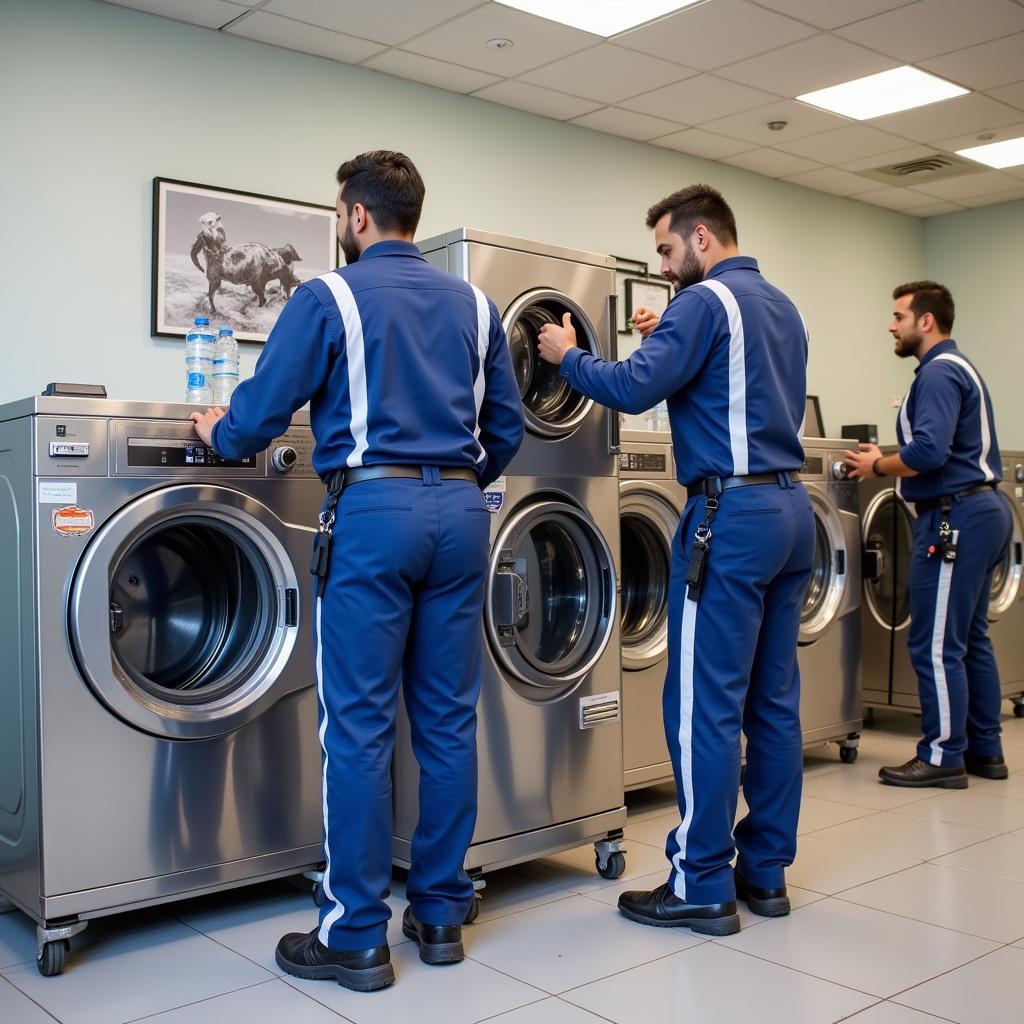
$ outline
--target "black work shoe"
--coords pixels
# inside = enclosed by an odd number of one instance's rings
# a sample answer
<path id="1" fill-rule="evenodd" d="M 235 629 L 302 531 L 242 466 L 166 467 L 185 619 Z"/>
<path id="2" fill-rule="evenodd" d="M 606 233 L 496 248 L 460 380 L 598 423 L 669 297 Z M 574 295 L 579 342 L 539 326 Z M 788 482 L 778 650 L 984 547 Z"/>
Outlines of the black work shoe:
<path id="1" fill-rule="evenodd" d="M 464 951 L 462 942 L 461 925 L 431 925 L 420 922 L 412 912 L 411 907 L 407 907 L 403 915 L 402 928 L 404 934 L 418 944 L 420 959 L 425 963 L 432 965 L 441 965 L 461 962 L 464 958 Z"/>
<path id="2" fill-rule="evenodd" d="M 619 896 L 618 908 L 625 917 L 639 923 L 656 927 L 685 927 L 697 933 L 718 936 L 732 935 L 740 930 L 740 921 L 735 901 L 706 905 L 691 904 L 675 896 L 666 883 L 651 891 L 628 891 Z"/>
<path id="3" fill-rule="evenodd" d="M 983 778 L 995 780 L 1004 780 L 1008 778 L 1009 770 L 1002 755 L 986 757 L 972 755 L 968 753 L 965 757 L 965 768 L 966 772 Z"/>
<path id="4" fill-rule="evenodd" d="M 771 917 L 779 917 L 789 915 L 791 908 L 790 902 L 785 885 L 778 888 L 762 888 L 751 885 L 738 871 L 734 869 L 734 877 L 737 899 L 746 902 L 750 911 L 760 916 Z"/>
<path id="5" fill-rule="evenodd" d="M 914 788 L 934 787 L 952 789 L 964 789 L 968 787 L 968 781 L 965 769 L 952 767 L 945 768 L 933 766 L 916 756 L 903 765 L 891 767 L 882 767 L 879 771 L 879 777 L 882 783 L 895 786 Z"/>
<path id="6" fill-rule="evenodd" d="M 334 980 L 344 987 L 356 991 L 374 991 L 392 985 L 396 978 L 391 964 L 389 947 L 385 945 L 369 949 L 350 951 L 334 951 L 318 941 L 318 927 L 309 933 L 288 933 L 279 941 L 275 956 L 277 964 L 288 974 L 307 980 Z"/>

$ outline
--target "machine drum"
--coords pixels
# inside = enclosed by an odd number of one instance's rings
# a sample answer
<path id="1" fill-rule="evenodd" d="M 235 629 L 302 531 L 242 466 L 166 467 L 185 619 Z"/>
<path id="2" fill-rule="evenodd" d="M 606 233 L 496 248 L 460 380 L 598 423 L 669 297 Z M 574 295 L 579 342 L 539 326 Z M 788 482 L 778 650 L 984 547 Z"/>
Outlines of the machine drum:
<path id="1" fill-rule="evenodd" d="M 620 520 L 622 581 L 621 604 L 621 633 L 623 646 L 638 646 L 646 643 L 663 628 L 667 615 L 669 564 L 669 554 L 660 531 L 647 517 L 635 515 L 623 515 Z"/>

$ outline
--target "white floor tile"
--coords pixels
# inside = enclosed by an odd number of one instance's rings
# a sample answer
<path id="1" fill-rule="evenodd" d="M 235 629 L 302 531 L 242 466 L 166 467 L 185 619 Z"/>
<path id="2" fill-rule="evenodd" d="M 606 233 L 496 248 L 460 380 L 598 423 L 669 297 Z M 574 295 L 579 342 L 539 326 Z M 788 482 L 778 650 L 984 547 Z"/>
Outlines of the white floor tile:
<path id="1" fill-rule="evenodd" d="M 567 990 L 670 954 L 704 941 L 685 929 L 655 929 L 628 921 L 616 910 L 581 895 L 534 909 L 487 924 L 475 926 L 464 933 L 468 955 L 478 961 L 553 994 Z"/>
<path id="2" fill-rule="evenodd" d="M 828 774 L 819 778 L 806 781 L 803 788 L 803 795 L 879 810 L 886 810 L 933 797 L 936 791 L 888 786 L 862 772 L 854 770 Z"/>
<path id="3" fill-rule="evenodd" d="M 839 899 L 1003 943 L 1012 942 L 1024 935 L 1024 884 L 927 863 L 844 892 Z"/>
<path id="4" fill-rule="evenodd" d="M 0 977 L 0 1020 L 8 1024 L 53 1024 L 53 1018 L 34 1003 L 25 995 L 4 979 Z"/>
<path id="5" fill-rule="evenodd" d="M 274 977 L 264 969 L 175 920 L 112 937 L 83 949 L 74 945 L 63 975 L 44 979 L 33 964 L 5 971 L 3 976 L 64 1024 L 111 1024 L 128 1021 L 260 983 Z"/>
<path id="6" fill-rule="evenodd" d="M 517 872 L 528 878 L 551 887 L 585 893 L 614 884 L 618 880 L 606 879 L 597 873 L 595 862 L 596 858 L 593 846 L 588 845 L 536 860 L 516 867 Z M 621 879 L 640 877 L 661 870 L 668 871 L 668 863 L 663 850 L 633 839 L 627 828 L 624 846 L 626 853 L 626 869 Z"/>
<path id="7" fill-rule="evenodd" d="M 1023 1017 L 1020 979 L 1024 970 L 1024 950 L 1006 946 L 958 969 L 894 997 L 897 1002 L 956 1021 L 960 1024 L 994 1024 L 998 1022 L 1020 1021 Z"/>
<path id="8" fill-rule="evenodd" d="M 626 800 L 628 819 L 630 823 L 652 817 L 657 817 L 669 812 L 675 813 L 677 802 L 674 783 L 669 782 L 657 786 L 649 787 L 626 794 Z"/>
<path id="9" fill-rule="evenodd" d="M 255 986 L 148 1017 L 141 1024 L 227 1024 L 232 1021 L 252 1024 L 339 1024 L 338 1016 L 321 1004 L 280 980 L 273 980 Z"/>
<path id="10" fill-rule="evenodd" d="M 36 943 L 35 923 L 19 911 L 11 911 L 0 916 L 0 970 L 19 964 L 33 961 L 35 957 Z"/>
<path id="11" fill-rule="evenodd" d="M 664 850 L 669 832 L 679 826 L 680 822 L 678 810 L 673 808 L 669 812 L 656 816 L 648 817 L 635 822 L 631 820 L 628 827 L 628 835 L 632 840 L 640 842 L 660 850 Z"/>
<path id="12" fill-rule="evenodd" d="M 948 1018 L 939 1018 L 886 1000 L 849 1018 L 852 1024 L 948 1024 Z"/>
<path id="13" fill-rule="evenodd" d="M 605 1024 L 607 1018 L 596 1016 L 574 1005 L 569 1004 L 559 997 L 550 997 L 537 1003 L 488 1019 L 485 1024 Z"/>
<path id="14" fill-rule="evenodd" d="M 546 994 L 470 959 L 456 965 L 428 966 L 419 961 L 417 946 L 413 943 L 404 943 L 391 951 L 396 975 L 396 984 L 384 990 L 371 993 L 352 992 L 332 982 L 320 981 L 304 981 L 289 977 L 286 982 L 356 1024 L 472 1024 L 542 999 Z"/>
<path id="15" fill-rule="evenodd" d="M 876 813 L 874 809 L 829 800 L 805 794 L 801 802 L 798 830 L 798 835 L 806 834 Z"/>
<path id="16" fill-rule="evenodd" d="M 524 875 L 512 868 L 487 875 L 477 921 L 483 923 L 572 896 L 573 891 L 543 883 Z"/>
<path id="17" fill-rule="evenodd" d="M 1024 835 L 1012 834 L 993 838 L 934 860 L 936 864 L 952 867 L 1008 879 L 1019 882 L 1024 882 Z"/>
<path id="18" fill-rule="evenodd" d="M 1010 772 L 1008 779 L 1002 780 L 995 780 L 985 779 L 972 775 L 969 782 L 969 792 L 980 793 L 993 796 L 1024 801 L 1024 771 L 1014 769 L 1014 764 L 1009 764 Z M 1017 764 L 1020 765 L 1021 759 L 1017 759 Z"/>
<path id="19" fill-rule="evenodd" d="M 956 823 L 1000 833 L 1012 831 L 1024 827 L 1024 800 L 1014 800 L 974 790 L 973 786 L 967 790 L 944 793 L 931 799 L 907 805 L 893 812 L 932 820 Z"/>
<path id="20" fill-rule="evenodd" d="M 654 1021 L 684 1024 L 735 1024 L 739 1021 L 757 1021 L 761 1024 L 821 1024 L 840 1020 L 875 1001 L 872 997 L 713 944 L 707 943 L 569 992 L 564 998 L 619 1024 L 647 1024 Z"/>

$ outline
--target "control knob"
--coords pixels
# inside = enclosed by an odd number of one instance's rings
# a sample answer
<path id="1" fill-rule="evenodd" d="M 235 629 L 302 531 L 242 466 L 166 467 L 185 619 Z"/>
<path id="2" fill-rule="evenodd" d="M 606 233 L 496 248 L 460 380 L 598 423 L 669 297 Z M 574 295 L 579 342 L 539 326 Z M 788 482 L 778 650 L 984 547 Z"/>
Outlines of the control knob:
<path id="1" fill-rule="evenodd" d="M 1016 482 L 1020 483 L 1024 483 L 1024 465 L 1020 464 L 1015 465 L 1015 478 Z"/>
<path id="2" fill-rule="evenodd" d="M 850 471 L 850 467 L 844 462 L 838 460 L 833 463 L 831 468 L 833 479 L 842 480 L 848 479 Z"/>
<path id="3" fill-rule="evenodd" d="M 273 469 L 280 473 L 287 473 L 294 467 L 298 459 L 297 451 L 292 446 L 282 446 L 275 449 L 271 456 L 271 462 Z"/>

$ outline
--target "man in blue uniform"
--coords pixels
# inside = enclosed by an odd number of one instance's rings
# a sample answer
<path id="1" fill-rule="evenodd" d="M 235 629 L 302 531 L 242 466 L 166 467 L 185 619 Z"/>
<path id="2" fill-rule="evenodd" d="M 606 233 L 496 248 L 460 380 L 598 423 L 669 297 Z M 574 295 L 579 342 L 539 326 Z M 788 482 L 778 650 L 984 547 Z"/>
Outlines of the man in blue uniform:
<path id="1" fill-rule="evenodd" d="M 677 291 L 661 320 L 641 314 L 646 340 L 628 360 L 608 363 L 578 349 L 569 319 L 543 329 L 540 351 L 576 389 L 615 409 L 635 414 L 667 399 L 679 478 L 690 494 L 673 546 L 669 609 L 669 661 L 664 692 L 664 722 L 676 780 L 681 822 L 668 836 L 666 852 L 672 866 L 667 883 L 650 892 L 626 892 L 618 907 L 629 918 L 648 925 L 688 927 L 704 934 L 723 935 L 738 931 L 737 895 L 755 912 L 773 916 L 789 913 L 783 870 L 794 860 L 801 786 L 802 756 L 796 651 L 801 609 L 814 551 L 813 516 L 806 491 L 793 474 L 804 463 L 799 431 L 804 414 L 807 334 L 794 303 L 761 276 L 756 260 L 739 255 L 734 214 L 720 194 L 706 185 L 692 185 L 655 204 L 647 214 L 666 277 Z M 744 790 L 750 813 L 733 829 L 740 775 L 741 729 L 747 738 Z M 729 865 L 738 848 L 736 872 Z"/>
<path id="2" fill-rule="evenodd" d="M 227 413 L 192 414 L 199 434 L 221 455 L 235 459 L 261 450 L 287 427 L 294 411 L 308 400 L 315 441 L 314 466 L 329 487 L 314 552 L 320 738 L 323 746 L 323 798 L 326 868 L 319 926 L 307 934 L 286 934 L 277 947 L 277 963 L 289 973 L 367 991 L 395 981 L 386 938 L 392 838 L 391 771 L 399 682 L 403 685 L 420 772 L 420 819 L 413 840 L 403 931 L 420 944 L 420 957 L 429 964 L 462 960 L 461 929 L 474 895 L 462 865 L 476 824 L 476 706 L 481 680 L 481 610 L 489 541 L 489 518 L 480 489 L 501 474 L 523 439 L 523 413 L 504 332 L 494 304 L 478 289 L 429 265 L 412 242 L 422 207 L 425 186 L 413 163 L 401 153 L 365 153 L 339 167 L 337 211 L 347 266 L 302 284 L 284 308 L 250 379 L 236 389 Z"/>
<path id="3" fill-rule="evenodd" d="M 918 677 L 923 733 L 916 755 L 902 766 L 883 767 L 878 775 L 884 784 L 909 787 L 966 788 L 968 772 L 990 779 L 1006 779 L 1008 774 L 1000 743 L 1000 679 L 987 629 L 987 613 L 993 573 L 1010 540 L 1012 514 L 996 488 L 1002 473 L 991 402 L 983 379 L 950 336 L 956 310 L 949 290 L 934 281 L 917 281 L 895 288 L 893 318 L 889 327 L 898 357 L 916 357 L 915 379 L 902 404 L 897 421 L 899 452 L 883 456 L 878 446 L 861 444 L 858 452 L 845 453 L 852 477 L 896 476 L 902 497 L 916 505 L 913 548 L 909 577 L 911 622 L 908 639 L 909 653 Z"/>

